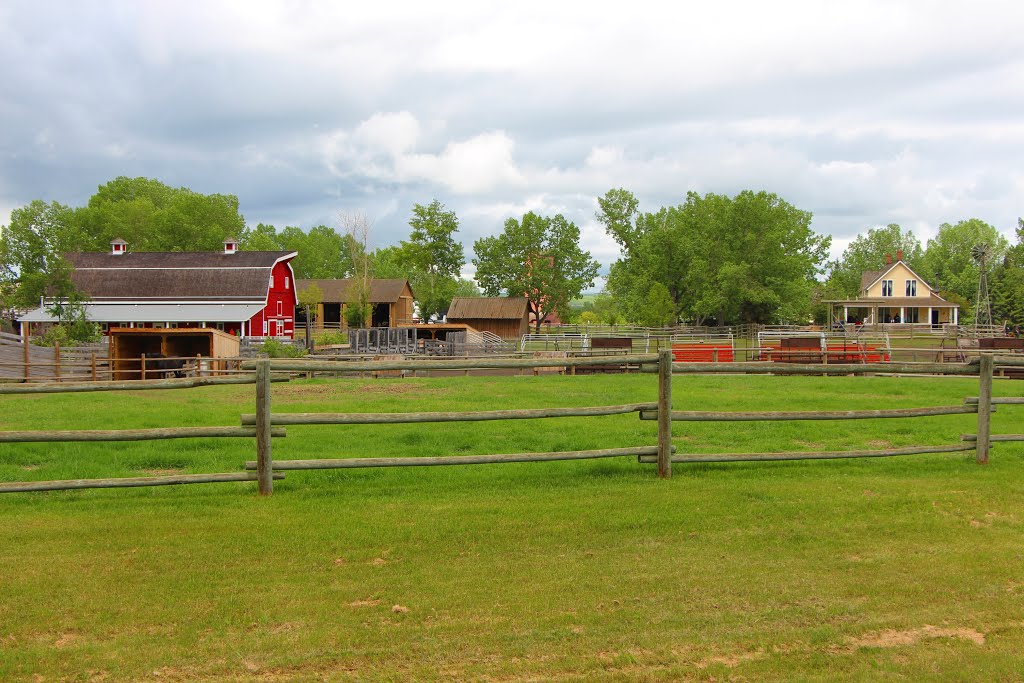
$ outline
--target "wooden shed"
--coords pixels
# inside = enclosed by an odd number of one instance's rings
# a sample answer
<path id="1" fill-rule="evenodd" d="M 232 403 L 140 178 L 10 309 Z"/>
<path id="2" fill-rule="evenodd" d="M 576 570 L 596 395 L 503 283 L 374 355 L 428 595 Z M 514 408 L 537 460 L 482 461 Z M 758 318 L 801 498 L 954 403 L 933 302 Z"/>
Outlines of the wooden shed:
<path id="1" fill-rule="evenodd" d="M 202 369 L 212 372 L 226 369 L 226 363 L 215 359 L 238 358 L 240 350 L 239 338 L 213 328 L 114 328 L 109 331 L 109 357 L 114 380 L 141 379 L 141 355 L 161 354 L 167 358 L 194 359 L 198 360 Z"/>
<path id="2" fill-rule="evenodd" d="M 468 298 L 458 297 L 453 299 L 447 315 L 447 323 L 464 324 L 480 332 L 490 332 L 504 339 L 519 339 L 529 331 L 529 311 L 528 300 L 524 297 L 482 297 Z"/>
<path id="3" fill-rule="evenodd" d="M 414 294 L 408 281 L 404 279 L 370 279 L 369 284 L 369 301 L 373 308 L 371 316 L 365 323 L 371 327 L 391 327 L 408 326 L 413 323 L 414 311 Z M 352 297 L 353 280 L 349 279 L 299 279 L 297 283 L 298 291 L 302 291 L 313 285 L 320 289 L 323 296 L 322 301 L 317 307 L 316 318 L 316 329 L 323 330 L 324 326 L 346 328 L 345 311 Z"/>

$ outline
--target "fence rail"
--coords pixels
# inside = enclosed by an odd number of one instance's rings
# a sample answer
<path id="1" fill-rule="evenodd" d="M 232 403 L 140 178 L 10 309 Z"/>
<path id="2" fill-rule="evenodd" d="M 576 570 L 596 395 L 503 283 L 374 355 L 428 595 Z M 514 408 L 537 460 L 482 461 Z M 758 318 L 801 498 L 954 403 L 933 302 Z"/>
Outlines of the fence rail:
<path id="1" fill-rule="evenodd" d="M 977 362 L 959 365 L 939 364 L 903 364 L 809 365 L 762 363 L 673 363 L 671 351 L 663 348 L 659 353 L 630 357 L 632 363 L 652 366 L 658 373 L 657 401 L 619 405 L 484 411 L 384 413 L 272 413 L 272 370 L 306 372 L 311 370 L 337 372 L 436 369 L 583 367 L 612 362 L 609 358 L 477 359 L 430 361 L 408 359 L 370 362 L 340 362 L 273 360 L 248 361 L 243 365 L 256 371 L 252 378 L 220 378 L 256 382 L 256 413 L 240 416 L 242 427 L 208 427 L 111 430 L 0 432 L 0 442 L 65 441 L 120 441 L 153 439 L 255 436 L 257 460 L 244 463 L 248 472 L 194 475 L 0 484 L 0 492 L 143 486 L 256 480 L 260 495 L 271 495 L 274 480 L 284 476 L 278 471 L 372 467 L 427 466 L 530 462 L 635 456 L 642 463 L 656 463 L 659 477 L 670 478 L 673 463 L 805 460 L 881 457 L 974 451 L 977 463 L 986 464 L 992 443 L 1024 441 L 1024 434 L 991 434 L 991 413 L 996 405 L 1024 405 L 1024 398 L 992 398 L 993 369 L 998 365 L 1024 366 L 1024 357 L 983 354 Z M 640 420 L 657 420 L 657 443 L 618 448 L 574 451 L 415 457 L 333 458 L 306 460 L 273 460 L 272 438 L 285 436 L 283 425 L 381 424 L 482 421 L 623 415 L 636 412 Z M 979 376 L 978 396 L 965 398 L 963 405 L 879 410 L 830 411 L 672 411 L 672 377 L 673 373 L 724 372 L 791 374 L 859 374 L 865 372 L 888 374 L 943 374 Z M 956 445 L 923 445 L 881 450 L 820 451 L 765 453 L 675 453 L 671 439 L 672 421 L 723 421 L 838 420 L 912 418 L 977 413 L 977 434 L 963 434 Z"/>

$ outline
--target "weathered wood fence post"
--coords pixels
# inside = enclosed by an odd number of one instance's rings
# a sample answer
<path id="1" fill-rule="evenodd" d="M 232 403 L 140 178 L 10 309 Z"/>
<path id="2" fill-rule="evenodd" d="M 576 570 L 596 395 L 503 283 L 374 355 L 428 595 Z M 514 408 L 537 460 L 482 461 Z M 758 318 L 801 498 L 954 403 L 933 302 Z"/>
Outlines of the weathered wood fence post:
<path id="1" fill-rule="evenodd" d="M 976 451 L 976 463 L 981 464 L 987 464 L 988 460 L 990 444 L 993 371 L 994 363 L 992 354 L 981 354 L 980 358 L 979 373 L 978 416 Z"/>
<path id="2" fill-rule="evenodd" d="M 54 346 L 55 374 L 55 378 L 58 382 L 62 381 L 61 372 L 61 358 L 60 345 L 57 341 Z"/>
<path id="3" fill-rule="evenodd" d="M 24 345 L 24 357 L 23 362 L 24 376 L 24 380 L 27 384 L 30 378 L 30 346 L 29 337 L 27 334 L 23 337 Z"/>
<path id="4" fill-rule="evenodd" d="M 256 430 L 258 491 L 260 496 L 268 496 L 272 494 L 273 488 L 273 466 L 271 446 L 271 398 L 270 365 L 269 361 L 259 361 L 256 366 Z"/>
<path id="5" fill-rule="evenodd" d="M 671 456 L 672 448 L 671 444 L 672 374 L 672 365 L 673 359 L 671 349 L 661 349 L 659 353 L 658 413 L 658 476 L 662 478 L 671 478 Z"/>

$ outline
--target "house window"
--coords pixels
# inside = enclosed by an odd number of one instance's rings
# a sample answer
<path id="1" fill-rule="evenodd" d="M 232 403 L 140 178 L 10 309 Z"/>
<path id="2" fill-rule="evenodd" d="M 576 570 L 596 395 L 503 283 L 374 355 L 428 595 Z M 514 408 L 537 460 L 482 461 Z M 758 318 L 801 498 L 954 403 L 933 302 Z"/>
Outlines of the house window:
<path id="1" fill-rule="evenodd" d="M 917 297 L 917 280 L 906 280 L 906 291 L 905 296 L 910 297 Z"/>
<path id="2" fill-rule="evenodd" d="M 277 313 L 278 317 L 283 315 L 283 302 L 281 301 L 277 301 Z"/>
<path id="3" fill-rule="evenodd" d="M 920 309 L 916 308 L 906 308 L 904 312 L 905 314 L 905 318 L 903 322 L 908 323 L 920 323 Z"/>
<path id="4" fill-rule="evenodd" d="M 893 280 L 882 280 L 882 297 L 889 297 L 893 296 Z"/>
<path id="5" fill-rule="evenodd" d="M 285 276 L 284 281 L 284 286 L 285 290 L 288 290 L 290 286 L 290 280 L 289 276 Z"/>

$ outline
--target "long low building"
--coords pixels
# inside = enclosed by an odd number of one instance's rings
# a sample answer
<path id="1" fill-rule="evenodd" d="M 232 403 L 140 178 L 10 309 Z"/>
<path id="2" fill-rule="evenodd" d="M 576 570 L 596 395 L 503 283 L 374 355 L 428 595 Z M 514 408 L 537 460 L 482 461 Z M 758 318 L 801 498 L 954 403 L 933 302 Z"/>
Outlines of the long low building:
<path id="1" fill-rule="evenodd" d="M 85 305 L 86 318 L 99 324 L 105 333 L 111 328 L 214 328 L 236 336 L 293 337 L 296 299 L 294 274 L 289 263 L 298 252 L 239 252 L 237 240 L 227 239 L 222 252 L 129 252 L 124 240 L 113 240 L 110 253 L 75 253 L 64 256 L 72 267 L 72 284 L 89 299 Z M 50 302 L 18 318 L 24 336 L 34 327 L 58 322 L 50 310 L 55 302 Z"/>
<path id="2" fill-rule="evenodd" d="M 369 302 L 372 306 L 372 314 L 365 324 L 370 327 L 394 327 L 412 325 L 414 315 L 414 294 L 408 281 L 404 279 L 369 279 Z M 354 281 L 350 279 L 300 279 L 297 283 L 298 290 L 303 291 L 314 285 L 321 291 L 321 301 L 316 308 L 316 329 L 322 329 L 326 326 L 346 328 L 345 311 L 352 300 Z"/>

